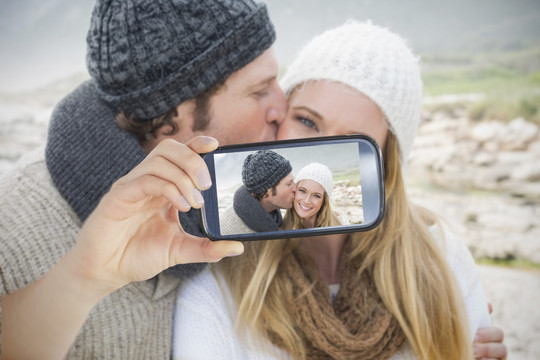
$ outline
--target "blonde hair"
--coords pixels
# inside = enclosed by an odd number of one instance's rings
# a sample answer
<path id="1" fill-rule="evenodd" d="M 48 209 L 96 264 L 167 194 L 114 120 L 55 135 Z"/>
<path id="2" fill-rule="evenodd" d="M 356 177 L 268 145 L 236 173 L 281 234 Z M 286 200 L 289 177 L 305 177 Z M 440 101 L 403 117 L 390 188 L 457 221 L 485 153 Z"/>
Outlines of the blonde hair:
<path id="1" fill-rule="evenodd" d="M 472 359 L 472 349 L 462 294 L 441 250 L 429 228 L 439 222 L 433 214 L 426 210 L 409 204 L 403 181 L 396 137 L 389 132 L 385 149 L 385 183 L 387 204 L 385 217 L 379 226 L 367 232 L 352 234 L 350 240 L 353 244 L 348 260 L 358 257 L 362 260 L 362 267 L 356 275 L 359 279 L 364 270 L 373 277 L 378 292 L 385 305 L 399 323 L 417 358 L 430 360 L 445 359 Z M 241 334 L 248 331 L 272 339 L 279 339 L 281 347 L 297 359 L 306 359 L 306 344 L 289 311 L 292 307 L 291 298 L 292 289 L 288 274 L 279 271 L 281 259 L 299 245 L 298 238 L 280 241 L 251 242 L 246 244 L 244 256 L 236 258 L 226 258 L 219 263 L 238 308 L 237 327 Z"/>

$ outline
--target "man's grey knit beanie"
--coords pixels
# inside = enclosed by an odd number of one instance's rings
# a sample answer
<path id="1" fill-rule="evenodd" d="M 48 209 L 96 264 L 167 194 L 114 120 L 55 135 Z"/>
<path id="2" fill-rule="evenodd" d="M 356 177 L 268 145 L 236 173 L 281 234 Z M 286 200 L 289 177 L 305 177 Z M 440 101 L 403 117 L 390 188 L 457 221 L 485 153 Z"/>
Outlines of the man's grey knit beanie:
<path id="1" fill-rule="evenodd" d="M 260 195 L 264 194 L 267 190 L 278 184 L 282 179 L 292 172 L 292 167 L 289 161 L 275 152 L 270 150 L 260 150 L 255 153 L 248 155 L 244 161 L 242 169 L 242 179 L 244 184 L 249 192 L 255 194 Z"/>
<path id="2" fill-rule="evenodd" d="M 272 45 L 275 39 L 275 32 L 267 12 L 266 5 L 249 0 L 98 0 L 94 9 L 87 38 L 87 65 L 90 75 L 98 85 L 98 91 L 103 100 L 115 109 L 140 120 L 151 119 L 161 115 L 183 102 L 209 89 L 252 61 Z"/>

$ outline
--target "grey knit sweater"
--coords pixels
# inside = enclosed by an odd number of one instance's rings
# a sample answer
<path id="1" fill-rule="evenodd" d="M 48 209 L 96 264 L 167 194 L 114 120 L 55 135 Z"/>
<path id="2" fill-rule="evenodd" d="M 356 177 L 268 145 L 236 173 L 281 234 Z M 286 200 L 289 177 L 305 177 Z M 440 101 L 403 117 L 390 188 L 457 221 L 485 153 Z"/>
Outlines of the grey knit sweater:
<path id="1" fill-rule="evenodd" d="M 83 84 L 58 105 L 51 120 L 46 155 L 43 149 L 26 156 L 9 172 L 0 179 L 0 296 L 14 291 L 39 279 L 73 246 L 82 223 L 114 181 L 123 175 L 144 158 L 144 154 L 135 139 L 115 127 L 112 112 L 96 95 L 93 84 L 89 82 Z M 162 274 L 148 281 L 129 284 L 102 300 L 93 310 L 69 352 L 68 359 L 169 359 L 171 354 L 172 322 L 174 311 L 174 304 L 180 279 Z M 182 215 L 181 220 L 185 230 L 197 235 L 199 230 L 196 219 L 189 215 Z M 191 275 L 200 270 L 200 266 L 176 267 L 174 275 Z"/>
<path id="2" fill-rule="evenodd" d="M 42 150 L 28 155 L 0 183 L 0 295 L 12 292 L 36 280 L 43 275 L 73 246 L 81 224 L 80 220 L 56 189 L 48 173 Z M 93 310 L 68 355 L 68 359 L 169 359 L 171 349 L 172 323 L 177 286 L 180 280 L 160 274 L 159 277 L 148 281 L 130 284 L 115 292 L 101 301 Z"/>

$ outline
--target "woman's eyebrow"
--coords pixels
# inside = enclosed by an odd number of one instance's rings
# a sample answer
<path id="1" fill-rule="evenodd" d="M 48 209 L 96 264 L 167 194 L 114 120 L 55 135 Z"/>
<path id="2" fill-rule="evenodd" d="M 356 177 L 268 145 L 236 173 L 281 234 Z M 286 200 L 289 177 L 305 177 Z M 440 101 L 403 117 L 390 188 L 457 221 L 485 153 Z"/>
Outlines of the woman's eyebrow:
<path id="1" fill-rule="evenodd" d="M 293 109 L 298 110 L 303 110 L 308 112 L 314 116 L 320 119 L 324 119 L 322 118 L 324 117 L 315 110 L 311 108 L 306 106 L 299 105 L 297 106 L 293 106 Z"/>

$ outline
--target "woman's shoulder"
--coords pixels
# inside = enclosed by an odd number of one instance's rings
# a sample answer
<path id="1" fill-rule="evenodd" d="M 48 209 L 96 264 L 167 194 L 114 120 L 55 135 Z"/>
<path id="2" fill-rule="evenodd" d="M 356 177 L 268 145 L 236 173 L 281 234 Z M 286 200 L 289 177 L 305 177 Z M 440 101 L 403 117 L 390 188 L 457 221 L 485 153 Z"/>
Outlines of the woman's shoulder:
<path id="1" fill-rule="evenodd" d="M 452 268 L 453 267 L 461 265 L 466 267 L 470 266 L 474 266 L 474 260 L 468 246 L 465 244 L 464 239 L 458 232 L 449 225 L 441 223 L 439 224 L 430 226 L 430 230 L 436 242 L 441 248 Z"/>

